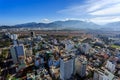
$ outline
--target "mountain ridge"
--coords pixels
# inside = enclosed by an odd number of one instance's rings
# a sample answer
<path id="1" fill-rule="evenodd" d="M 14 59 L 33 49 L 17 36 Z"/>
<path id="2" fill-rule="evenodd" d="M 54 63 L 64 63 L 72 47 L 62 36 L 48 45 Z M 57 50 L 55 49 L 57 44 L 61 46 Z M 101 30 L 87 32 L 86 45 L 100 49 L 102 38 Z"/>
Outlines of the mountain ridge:
<path id="1" fill-rule="evenodd" d="M 66 21 L 56 21 L 49 23 L 39 23 L 33 22 L 21 24 L 19 24 L 12 26 L 1 26 L 0 28 L 44 28 L 59 29 L 90 29 L 97 30 L 95 29 L 100 30 L 98 29 L 103 30 L 120 30 L 120 21 L 116 22 L 109 23 L 105 25 L 99 25 L 92 22 L 89 22 L 77 20 L 68 20 Z"/>
<path id="2" fill-rule="evenodd" d="M 50 23 L 33 23 L 33 22 L 32 23 L 26 23 L 26 24 L 18 24 L 18 25 L 15 25 L 16 27 L 29 27 L 32 28 L 32 27 L 40 27 L 40 28 L 78 28 L 78 29 L 85 29 L 88 28 L 88 29 L 94 29 L 94 28 L 97 28 L 97 26 L 100 26 L 96 24 L 91 22 L 79 21 L 79 20 L 55 21 Z M 33 24 L 32 23 L 33 23 Z"/>

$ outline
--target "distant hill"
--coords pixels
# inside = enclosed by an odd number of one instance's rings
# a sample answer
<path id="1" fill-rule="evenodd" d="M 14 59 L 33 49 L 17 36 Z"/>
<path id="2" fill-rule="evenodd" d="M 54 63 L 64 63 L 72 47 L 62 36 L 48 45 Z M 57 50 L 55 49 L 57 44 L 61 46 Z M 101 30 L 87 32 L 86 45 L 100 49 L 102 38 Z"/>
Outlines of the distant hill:
<path id="1" fill-rule="evenodd" d="M 50 23 L 33 23 L 35 22 L 22 24 L 14 25 L 17 27 L 28 27 L 33 28 L 37 27 L 42 28 L 56 28 L 61 29 L 59 28 L 66 29 L 70 29 L 68 28 L 77 29 L 99 29 L 99 25 L 92 23 L 93 22 L 88 22 L 76 20 L 70 20 L 66 21 L 57 21 Z"/>
<path id="2" fill-rule="evenodd" d="M 120 21 L 118 22 L 114 22 L 103 25 L 102 24 L 100 30 L 105 31 L 120 31 Z"/>
<path id="3" fill-rule="evenodd" d="M 82 29 L 98 29 L 99 27 L 100 26 L 91 22 L 88 22 L 76 20 L 69 20 L 67 21 L 56 21 L 52 23 L 59 25 L 60 25 L 64 28 L 69 28 Z"/>
<path id="4" fill-rule="evenodd" d="M 116 31 L 120 31 L 120 21 L 116 22 L 114 22 L 106 24 L 105 27 L 106 29 L 110 29 Z"/>
<path id="5" fill-rule="evenodd" d="M 111 31 L 115 30 L 113 31 L 120 31 L 120 22 L 117 22 L 109 23 L 105 25 L 99 25 L 92 22 L 89 22 L 77 20 L 69 20 L 65 21 L 56 21 L 49 23 L 37 23 L 33 22 L 29 23 L 19 24 L 12 26 L 0 26 L 0 28 L 42 28 L 57 29 L 71 29 L 69 30 L 76 29 L 76 30 L 83 29 L 87 29 L 90 30 L 88 29 L 92 30 L 90 29 L 94 30 L 98 30 L 109 31 L 113 30 Z"/>

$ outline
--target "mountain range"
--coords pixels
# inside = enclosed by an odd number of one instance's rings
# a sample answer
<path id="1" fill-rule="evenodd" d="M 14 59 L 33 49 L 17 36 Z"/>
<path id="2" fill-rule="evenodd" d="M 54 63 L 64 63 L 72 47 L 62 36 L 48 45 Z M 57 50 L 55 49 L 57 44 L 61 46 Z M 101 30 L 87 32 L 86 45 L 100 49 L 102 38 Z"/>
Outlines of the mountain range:
<path id="1" fill-rule="evenodd" d="M 116 22 L 110 23 L 103 25 L 99 25 L 92 22 L 81 21 L 77 20 L 69 20 L 67 21 L 57 21 L 49 23 L 37 23 L 33 22 L 29 23 L 19 24 L 12 26 L 1 26 L 0 28 L 41 28 L 56 29 L 78 29 L 76 30 L 81 29 L 90 29 L 97 30 L 95 29 L 100 30 L 98 29 L 103 30 L 116 30 L 114 31 L 118 30 L 117 31 L 119 30 L 120 32 L 120 22 Z"/>

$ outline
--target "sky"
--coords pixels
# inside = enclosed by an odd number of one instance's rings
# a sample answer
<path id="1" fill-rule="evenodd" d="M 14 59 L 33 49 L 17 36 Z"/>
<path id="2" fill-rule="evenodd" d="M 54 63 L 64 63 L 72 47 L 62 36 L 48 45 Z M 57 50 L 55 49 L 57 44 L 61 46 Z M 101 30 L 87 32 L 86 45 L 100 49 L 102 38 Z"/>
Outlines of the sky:
<path id="1" fill-rule="evenodd" d="M 41 22 L 48 23 L 53 21 L 62 20 L 80 20 L 93 22 L 97 24 L 104 24 L 112 22 L 120 21 L 120 0 L 0 0 L 0 25 L 12 25 L 24 23 L 31 22 Z"/>

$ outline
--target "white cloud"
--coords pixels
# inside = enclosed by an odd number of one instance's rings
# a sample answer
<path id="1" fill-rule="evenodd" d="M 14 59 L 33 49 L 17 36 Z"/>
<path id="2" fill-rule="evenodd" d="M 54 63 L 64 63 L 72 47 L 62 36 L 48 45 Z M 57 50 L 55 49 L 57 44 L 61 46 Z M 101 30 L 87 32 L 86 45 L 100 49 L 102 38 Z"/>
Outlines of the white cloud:
<path id="1" fill-rule="evenodd" d="M 112 16 L 110 17 L 98 17 L 89 19 L 90 21 L 95 23 L 98 24 L 102 24 L 100 23 L 104 24 L 112 22 L 115 22 L 120 21 L 120 16 Z"/>
<path id="2" fill-rule="evenodd" d="M 120 17 L 117 16 L 120 16 L 120 0 L 85 0 L 87 1 L 83 4 L 78 4 L 75 6 L 70 6 L 65 9 L 58 11 L 58 12 L 63 14 L 67 14 L 67 16 L 75 17 L 79 18 L 83 18 L 81 19 L 85 18 L 86 20 L 86 17 L 89 21 L 89 19 L 97 23 L 101 22 L 104 23 L 111 22 L 120 21 Z"/>
<path id="3" fill-rule="evenodd" d="M 120 0 L 98 0 L 100 1 L 94 0 L 94 2 L 92 1 L 93 2 L 89 2 L 90 6 L 88 9 L 88 11 L 93 11 L 103 9 L 109 7 L 113 6 L 111 5 L 115 5 L 119 3 L 120 3 Z"/>
<path id="4" fill-rule="evenodd" d="M 103 10 L 98 10 L 89 14 L 93 15 L 107 15 L 105 16 L 112 15 L 116 15 L 120 14 L 120 3 L 115 5 L 114 5 L 108 8 L 102 9 Z"/>
<path id="5" fill-rule="evenodd" d="M 87 8 L 88 5 L 84 5 L 80 6 L 71 6 L 65 9 L 58 11 L 58 13 L 68 14 L 73 15 L 77 15 L 78 16 L 83 14 L 84 13 L 85 15 L 86 11 L 83 9 Z"/>
<path id="6" fill-rule="evenodd" d="M 52 22 L 52 21 L 46 18 L 44 20 L 43 18 L 40 22 L 44 23 L 48 23 Z"/>
<path id="7" fill-rule="evenodd" d="M 79 20 L 84 21 L 84 19 L 76 18 L 66 18 L 61 21 L 63 21 L 74 20 Z"/>

